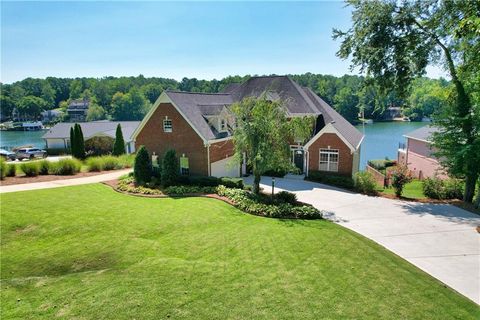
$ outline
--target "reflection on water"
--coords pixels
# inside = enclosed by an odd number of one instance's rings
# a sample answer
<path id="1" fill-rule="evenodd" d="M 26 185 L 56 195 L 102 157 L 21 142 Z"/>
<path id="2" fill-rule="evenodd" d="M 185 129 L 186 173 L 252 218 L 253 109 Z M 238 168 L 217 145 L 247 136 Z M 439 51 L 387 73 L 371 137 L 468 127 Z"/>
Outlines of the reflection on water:
<path id="1" fill-rule="evenodd" d="M 422 122 L 379 122 L 363 126 L 361 125 L 355 127 L 362 132 L 364 131 L 365 137 L 361 146 L 360 168 L 362 169 L 366 166 L 367 160 L 378 159 L 383 159 L 387 157 L 391 159 L 397 159 L 397 154 L 398 144 L 405 141 L 403 135 L 423 126 L 428 125 L 428 123 Z"/>
<path id="2" fill-rule="evenodd" d="M 0 131 L 0 147 L 3 148 L 12 149 L 10 148 L 26 145 L 33 145 L 34 147 L 43 148 L 45 147 L 45 141 L 41 138 L 46 132 L 46 130 L 40 130 L 38 131 Z"/>

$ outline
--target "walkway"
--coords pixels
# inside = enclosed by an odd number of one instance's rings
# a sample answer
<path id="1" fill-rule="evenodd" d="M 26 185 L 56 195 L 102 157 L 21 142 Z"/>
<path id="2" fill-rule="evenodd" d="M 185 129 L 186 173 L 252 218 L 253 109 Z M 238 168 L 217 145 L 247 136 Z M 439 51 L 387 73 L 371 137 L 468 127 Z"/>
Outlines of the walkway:
<path id="1" fill-rule="evenodd" d="M 371 197 L 316 183 L 299 180 L 275 178 L 275 192 L 285 190 L 296 193 L 299 200 L 313 205 L 319 209 L 327 211 L 326 218 L 367 237 L 393 252 L 472 300 L 480 305 L 480 235 L 475 229 L 480 223 L 480 216 L 466 211 L 451 205 L 408 202 L 377 197 Z M 262 177 L 262 186 L 266 192 L 271 192 L 271 178 Z M 252 184 L 252 177 L 247 177 L 246 183 Z"/>
<path id="2" fill-rule="evenodd" d="M 43 182 L 31 183 L 14 185 L 4 186 L 0 186 L 0 193 L 4 193 L 22 191 L 34 190 L 61 187 L 79 185 L 92 183 L 96 183 L 106 181 L 113 180 L 132 171 L 132 169 L 125 169 L 108 173 L 96 175 L 88 177 L 59 180 Z"/>

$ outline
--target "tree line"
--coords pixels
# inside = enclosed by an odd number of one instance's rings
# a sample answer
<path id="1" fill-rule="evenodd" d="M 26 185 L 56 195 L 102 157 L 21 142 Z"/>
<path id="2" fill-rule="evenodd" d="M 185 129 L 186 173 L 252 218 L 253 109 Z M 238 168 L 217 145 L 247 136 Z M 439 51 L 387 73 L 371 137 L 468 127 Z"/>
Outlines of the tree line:
<path id="1" fill-rule="evenodd" d="M 130 120 L 141 120 L 162 91 L 169 89 L 182 91 L 214 93 L 222 91 L 228 84 L 245 82 L 251 76 L 229 76 L 220 80 L 201 80 L 194 78 L 183 78 L 180 82 L 173 79 L 154 77 L 148 78 L 141 75 L 134 77 L 74 78 L 65 78 L 49 77 L 45 79 L 29 78 L 9 84 L 0 84 L 0 97 L 2 121 L 12 119 L 12 112 L 16 109 L 19 118 L 27 120 L 39 119 L 41 111 L 57 109 L 65 112 L 71 100 L 86 99 L 91 101 L 87 116 L 88 121 L 108 119 L 121 121 Z M 366 118 L 377 120 L 384 119 L 388 107 L 402 107 L 404 114 L 415 120 L 430 116 L 434 111 L 439 109 L 445 99 L 446 89 L 451 84 L 443 79 L 437 80 L 426 78 L 420 78 L 413 82 L 410 95 L 403 99 L 393 91 L 385 93 L 361 76 L 345 75 L 341 77 L 309 73 L 290 76 L 302 86 L 308 86 L 348 120 L 353 123 L 357 122 L 359 113 L 363 113 Z M 62 121 L 69 121 L 65 117 Z"/>

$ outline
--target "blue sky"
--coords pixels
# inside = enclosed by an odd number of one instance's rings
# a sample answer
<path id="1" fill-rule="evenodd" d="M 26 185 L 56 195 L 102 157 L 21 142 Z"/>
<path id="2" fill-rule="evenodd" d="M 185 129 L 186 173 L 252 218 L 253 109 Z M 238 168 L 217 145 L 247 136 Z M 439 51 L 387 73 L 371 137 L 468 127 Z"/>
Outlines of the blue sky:
<path id="1" fill-rule="evenodd" d="M 350 10 L 341 2 L 264 2 L 260 3 L 244 2 L 198 2 L 176 3 L 154 2 L 9 2 L 1 1 L 1 67 L 0 80 L 6 84 L 29 77 L 125 76 L 136 75 L 168 77 L 178 80 L 185 76 L 206 79 L 220 78 L 230 75 L 303 73 L 307 72 L 338 75 L 349 74 L 348 61 L 342 61 L 334 55 L 340 44 L 331 39 L 332 27 L 347 29 L 350 24 Z M 430 76 L 437 76 L 439 70 L 431 69 Z"/>

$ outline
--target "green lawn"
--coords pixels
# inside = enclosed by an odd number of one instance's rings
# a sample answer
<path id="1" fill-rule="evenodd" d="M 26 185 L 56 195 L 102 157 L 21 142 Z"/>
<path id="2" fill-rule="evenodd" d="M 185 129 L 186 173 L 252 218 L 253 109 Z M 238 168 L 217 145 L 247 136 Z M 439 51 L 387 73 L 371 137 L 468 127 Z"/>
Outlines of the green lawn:
<path id="1" fill-rule="evenodd" d="M 1 305 L 2 319 L 51 319 L 56 317 L 71 319 L 305 319 L 479 319 L 480 313 L 478 306 L 368 239 L 327 221 L 283 221 L 244 214 L 221 201 L 203 198 L 163 199 L 134 197 L 117 193 L 103 185 L 90 185 L 1 195 Z"/>
<path id="2" fill-rule="evenodd" d="M 412 199 L 426 199 L 426 197 L 423 193 L 422 185 L 422 181 L 420 180 L 413 180 L 413 181 L 405 185 L 402 195 L 402 197 Z M 391 186 L 390 188 L 380 189 L 379 191 L 386 194 L 391 194 L 391 195 L 395 194 L 394 190 Z"/>

